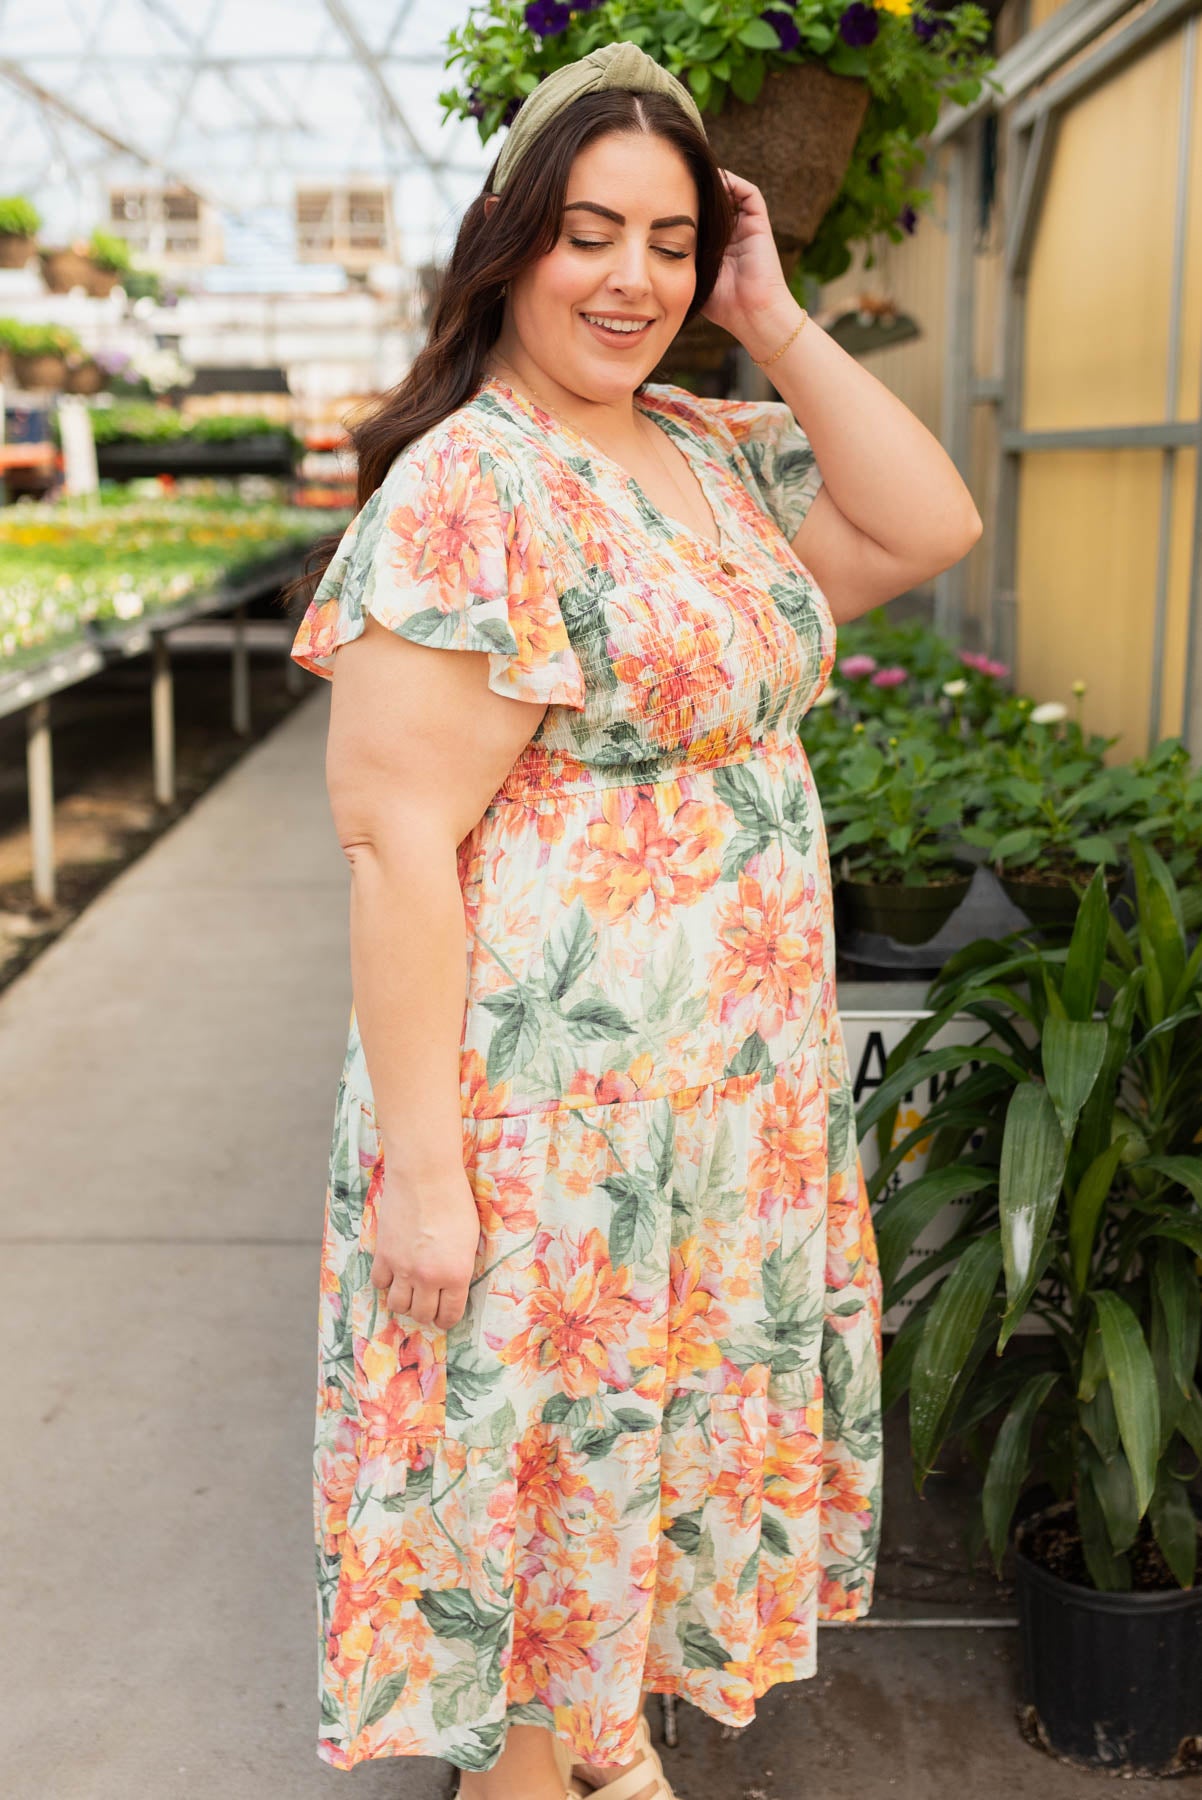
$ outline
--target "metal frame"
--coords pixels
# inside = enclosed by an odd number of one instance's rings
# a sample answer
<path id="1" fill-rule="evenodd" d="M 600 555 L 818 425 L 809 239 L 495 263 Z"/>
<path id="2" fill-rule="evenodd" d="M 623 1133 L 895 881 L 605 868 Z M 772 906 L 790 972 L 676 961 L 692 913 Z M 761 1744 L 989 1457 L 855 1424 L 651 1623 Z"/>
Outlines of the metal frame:
<path id="1" fill-rule="evenodd" d="M 221 585 L 204 595 L 160 611 L 136 623 L 90 634 L 49 654 L 41 664 L 0 674 L 0 718 L 25 710 L 27 721 L 27 788 L 31 835 L 33 892 L 36 905 L 50 909 L 56 901 L 51 700 L 54 694 L 75 686 L 117 662 L 151 652 L 150 703 L 154 800 L 161 806 L 171 805 L 175 797 L 175 757 L 173 685 L 169 638 L 174 628 L 232 613 L 231 670 L 231 716 L 234 733 L 247 737 L 251 730 L 249 651 L 246 635 L 247 602 L 275 590 L 297 570 L 297 553 L 291 549 L 268 561 L 238 586 Z M 286 657 L 288 691 L 297 692 L 302 673 L 290 657 Z M 294 631 L 283 621 L 280 634 L 290 646 Z"/>
<path id="2" fill-rule="evenodd" d="M 1001 59 L 993 75 L 1002 92 L 984 94 L 972 107 L 949 109 L 931 135 L 931 145 L 952 147 L 950 212 L 955 240 L 949 266 L 949 323 L 944 373 L 944 442 L 962 468 L 975 404 L 998 407 L 994 527 L 989 548 L 987 635 L 992 654 L 1013 665 L 1016 642 L 1016 560 L 1019 456 L 1044 450 L 1139 447 L 1163 450 L 1148 737 L 1149 748 L 1157 740 L 1164 697 L 1164 655 L 1176 452 L 1196 448 L 1194 523 L 1188 595 L 1188 654 L 1183 680 L 1183 736 L 1195 760 L 1202 755 L 1202 395 L 1194 419 L 1173 418 L 1180 367 L 1192 96 L 1200 0 L 1159 0 L 1086 56 L 1089 43 L 1131 9 L 1127 0 L 1073 0 Z M 1027 276 L 1060 119 L 1067 110 L 1185 23 L 1185 38 L 1177 158 L 1169 348 L 1164 419 L 1132 426 L 1032 431 L 1021 426 Z M 989 104 L 1005 109 L 1004 271 L 1000 315 L 998 376 L 977 382 L 972 371 L 975 266 L 968 238 L 976 197 L 977 145 L 972 123 Z M 936 621 L 953 638 L 962 634 L 965 570 L 959 566 L 936 579 Z M 1060 77 L 1032 91 L 1071 56 L 1081 58 Z"/>

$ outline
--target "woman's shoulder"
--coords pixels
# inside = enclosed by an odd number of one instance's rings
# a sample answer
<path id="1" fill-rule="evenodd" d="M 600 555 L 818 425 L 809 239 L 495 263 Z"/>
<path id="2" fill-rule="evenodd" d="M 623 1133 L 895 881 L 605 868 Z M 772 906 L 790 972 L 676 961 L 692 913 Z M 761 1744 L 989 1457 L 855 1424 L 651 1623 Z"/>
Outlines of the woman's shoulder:
<path id="1" fill-rule="evenodd" d="M 379 490 L 383 505 L 403 494 L 429 490 L 451 497 L 470 488 L 480 488 L 492 493 L 502 506 L 527 497 L 530 490 L 538 488 L 533 457 L 525 451 L 521 439 L 510 429 L 503 409 L 485 392 L 477 392 L 410 440 L 391 462 Z"/>

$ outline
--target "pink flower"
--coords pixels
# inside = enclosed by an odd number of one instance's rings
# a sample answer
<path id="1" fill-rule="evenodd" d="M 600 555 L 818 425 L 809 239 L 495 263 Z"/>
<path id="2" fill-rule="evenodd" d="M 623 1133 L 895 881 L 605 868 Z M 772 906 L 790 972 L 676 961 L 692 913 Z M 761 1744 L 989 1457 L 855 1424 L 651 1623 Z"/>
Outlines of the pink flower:
<path id="1" fill-rule="evenodd" d="M 891 666 L 877 670 L 871 679 L 873 685 L 880 688 L 895 688 L 908 679 L 908 672 L 900 666 Z"/>
<path id="2" fill-rule="evenodd" d="M 848 656 L 842 659 L 839 664 L 839 672 L 848 679 L 855 679 L 872 673 L 877 667 L 876 659 L 871 656 L 863 653 Z"/>
<path id="3" fill-rule="evenodd" d="M 968 651 L 961 651 L 958 656 L 962 664 L 982 673 L 986 672 L 984 665 L 988 662 L 988 658 L 979 653 Z"/>
<path id="4" fill-rule="evenodd" d="M 1009 666 L 999 661 L 992 661 L 987 658 L 983 661 L 982 672 L 997 679 L 1006 678 L 1010 673 Z"/>

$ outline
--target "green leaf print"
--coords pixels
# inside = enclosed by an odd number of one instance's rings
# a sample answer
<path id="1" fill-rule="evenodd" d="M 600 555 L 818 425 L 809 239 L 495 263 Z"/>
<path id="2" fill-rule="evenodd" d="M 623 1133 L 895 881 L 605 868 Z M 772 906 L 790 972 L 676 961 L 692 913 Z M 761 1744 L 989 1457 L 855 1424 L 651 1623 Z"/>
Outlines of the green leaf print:
<path id="1" fill-rule="evenodd" d="M 699 1548 L 702 1513 L 700 1509 L 690 1513 L 682 1514 L 664 1529 L 664 1535 L 678 1548 L 691 1557 L 696 1555 Z"/>
<path id="2" fill-rule="evenodd" d="M 732 834 L 727 842 L 720 870 L 720 879 L 724 881 L 735 881 L 751 858 L 762 853 L 774 839 L 775 832 L 767 827 L 755 830 L 740 830 Z"/>
<path id="3" fill-rule="evenodd" d="M 462 1660 L 432 1678 L 429 1684 L 433 1720 L 437 1728 L 442 1731 L 487 1711 L 491 1703 L 491 1696 L 481 1685 L 477 1660 L 474 1656 Z"/>
<path id="4" fill-rule="evenodd" d="M 552 931 L 545 955 L 544 978 L 547 993 L 552 1002 L 561 1000 L 594 960 L 597 953 L 596 933 L 581 902 L 577 902 L 567 916 Z"/>
<path id="5" fill-rule="evenodd" d="M 705 1626 L 693 1621 L 688 1625 L 683 1634 L 682 1643 L 686 1665 L 691 1668 L 723 1668 L 732 1660 L 730 1653 Z"/>
<path id="6" fill-rule="evenodd" d="M 805 855 L 810 849 L 813 837 L 809 796 L 804 782 L 795 777 L 786 775 L 782 788 L 781 813 L 785 834 L 801 855 Z"/>
<path id="7" fill-rule="evenodd" d="M 819 622 L 808 583 L 802 576 L 788 583 L 772 583 L 767 590 L 778 609 L 793 629 L 805 647 L 807 658 L 816 669 L 820 663 L 821 635 Z"/>
<path id="8" fill-rule="evenodd" d="M 677 924 L 665 956 L 658 960 L 663 966 L 652 965 L 643 984 L 640 1009 L 644 1018 L 651 1024 L 657 1026 L 668 1020 L 679 1022 L 681 1009 L 694 993 L 694 961 L 687 934 L 683 925 Z"/>
<path id="9" fill-rule="evenodd" d="M 502 1021 L 490 1041 L 487 1059 L 487 1079 L 492 1087 L 508 1077 L 515 1067 L 528 1065 L 538 1044 L 539 1034 L 536 1012 L 526 991 L 521 988 L 514 988 L 495 995 L 486 995 L 480 1004 Z"/>
<path id="10" fill-rule="evenodd" d="M 503 1367 L 496 1363 L 495 1357 L 483 1358 L 473 1344 L 467 1343 L 447 1347 L 446 1414 L 448 1419 L 458 1421 L 470 1417 L 473 1403 L 485 1398 L 504 1373 Z"/>
<path id="11" fill-rule="evenodd" d="M 576 1002 L 563 1017 L 570 1028 L 573 1039 L 580 1043 L 625 1037 L 632 1034 L 634 1028 L 624 1014 L 601 994 Z"/>
<path id="12" fill-rule="evenodd" d="M 740 1598 L 753 1589 L 757 1584 L 760 1556 L 758 1544 L 748 1558 L 740 1575 L 736 1588 L 736 1593 Z"/>
<path id="13" fill-rule="evenodd" d="M 458 1430 L 455 1435 L 458 1441 L 466 1446 L 474 1448 L 496 1448 L 512 1441 L 516 1435 L 516 1415 L 511 1401 L 506 1399 L 500 1407 Z"/>
<path id="14" fill-rule="evenodd" d="M 787 1532 L 780 1522 L 765 1510 L 761 1515 L 760 1535 L 762 1544 L 766 1543 L 771 1551 L 778 1555 L 787 1556 L 792 1555 L 792 1547 Z M 765 1508 L 772 1503 L 766 1499 Z"/>
<path id="15" fill-rule="evenodd" d="M 632 1517 L 644 1512 L 650 1512 L 658 1509 L 662 1491 L 661 1477 L 657 1474 L 649 1479 L 636 1489 L 627 1501 L 623 1511 L 623 1517 Z"/>
<path id="16" fill-rule="evenodd" d="M 830 1094 L 828 1105 L 828 1160 L 833 1169 L 840 1170 L 852 1159 L 852 1133 L 854 1122 L 853 1098 L 850 1088 L 843 1083 Z"/>
<path id="17" fill-rule="evenodd" d="M 657 1209 L 655 1194 L 636 1177 L 622 1174 L 608 1177 L 599 1185 L 614 1203 L 608 1240 L 609 1260 L 614 1267 L 642 1261 L 654 1246 Z"/>
<path id="18" fill-rule="evenodd" d="M 709 1414 L 709 1395 L 705 1390 L 681 1389 L 674 1394 L 665 1406 L 663 1414 L 663 1426 L 666 1433 L 685 1429 L 704 1420 Z"/>
<path id="19" fill-rule="evenodd" d="M 408 1670 L 400 1670 L 384 1678 L 371 1688 L 366 1705 L 359 1717 L 358 1730 L 363 1731 L 375 1724 L 389 1712 L 405 1687 L 408 1679 Z"/>
<path id="20" fill-rule="evenodd" d="M 753 1031 L 744 1041 L 735 1055 L 726 1066 L 724 1074 L 727 1078 L 735 1076 L 759 1073 L 768 1079 L 775 1067 L 766 1044 L 758 1032 Z"/>
<path id="21" fill-rule="evenodd" d="M 650 1130 L 650 1148 L 655 1165 L 657 1185 L 661 1191 L 666 1191 L 671 1181 L 675 1162 L 676 1120 L 670 1102 L 659 1102 L 654 1107 Z"/>
<path id="22" fill-rule="evenodd" d="M 463 1589 L 423 1591 L 416 1596 L 416 1604 L 435 1634 L 441 1638 L 465 1640 L 477 1644 L 506 1627 L 508 1612 L 501 1610 L 487 1610 L 479 1604 L 471 1593 Z"/>
<path id="23" fill-rule="evenodd" d="M 607 649 L 608 626 L 606 600 L 616 585 L 614 576 L 608 570 L 595 566 L 585 571 L 582 580 L 558 596 L 559 605 L 572 646 L 586 671 L 589 684 L 611 691 L 616 690 L 619 682 Z M 628 725 L 627 730 L 638 745 L 638 755 L 646 756 L 646 742 Z"/>
<path id="24" fill-rule="evenodd" d="M 713 785 L 720 798 L 731 810 L 740 826 L 753 831 L 766 831 L 771 835 L 777 829 L 777 822 L 767 797 L 755 778 L 742 763 L 719 765 L 713 772 Z"/>
<path id="25" fill-rule="evenodd" d="M 568 1395 L 561 1393 L 551 1396 L 544 1404 L 541 1415 L 541 1421 L 550 1424 L 563 1424 L 572 1408 L 573 1403 Z"/>

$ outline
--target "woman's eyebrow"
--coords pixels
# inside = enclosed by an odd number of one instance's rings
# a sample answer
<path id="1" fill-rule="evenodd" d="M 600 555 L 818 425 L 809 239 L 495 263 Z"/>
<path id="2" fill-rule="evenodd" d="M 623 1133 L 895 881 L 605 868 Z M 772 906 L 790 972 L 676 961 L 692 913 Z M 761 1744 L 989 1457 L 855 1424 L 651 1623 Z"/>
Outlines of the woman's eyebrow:
<path id="1" fill-rule="evenodd" d="M 583 200 L 574 202 L 566 203 L 564 210 L 588 210 L 623 225 L 627 222 L 625 216 L 598 203 Z M 651 229 L 655 229 L 678 225 L 692 226 L 696 230 L 696 223 L 690 215 L 680 214 L 651 221 Z"/>

